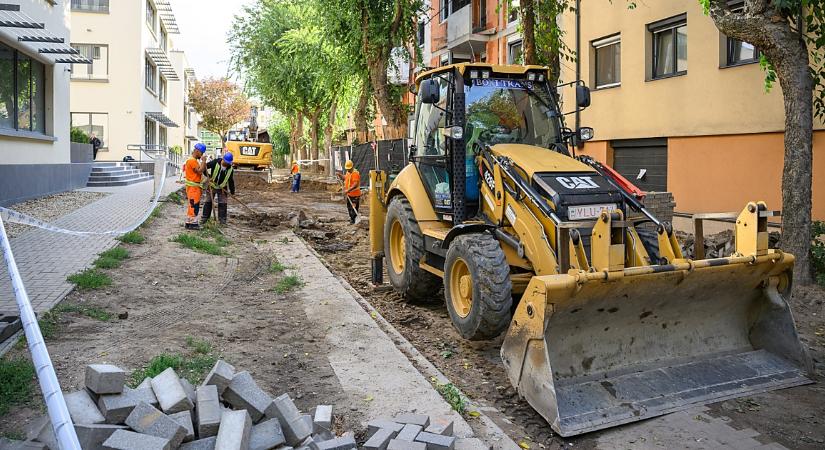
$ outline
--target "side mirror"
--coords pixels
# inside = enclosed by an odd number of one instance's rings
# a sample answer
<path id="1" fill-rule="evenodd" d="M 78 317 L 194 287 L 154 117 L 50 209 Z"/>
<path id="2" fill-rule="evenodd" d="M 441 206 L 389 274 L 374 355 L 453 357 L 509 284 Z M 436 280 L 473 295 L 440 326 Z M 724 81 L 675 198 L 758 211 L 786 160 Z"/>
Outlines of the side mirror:
<path id="1" fill-rule="evenodd" d="M 419 94 L 422 98 L 422 103 L 427 104 L 434 104 L 439 102 L 440 98 L 440 88 L 436 80 L 432 79 L 423 80 L 420 84 Z"/>
<path id="2" fill-rule="evenodd" d="M 576 85 L 576 103 L 579 108 L 588 108 L 591 104 L 591 94 L 590 90 L 587 86 L 581 85 Z"/>

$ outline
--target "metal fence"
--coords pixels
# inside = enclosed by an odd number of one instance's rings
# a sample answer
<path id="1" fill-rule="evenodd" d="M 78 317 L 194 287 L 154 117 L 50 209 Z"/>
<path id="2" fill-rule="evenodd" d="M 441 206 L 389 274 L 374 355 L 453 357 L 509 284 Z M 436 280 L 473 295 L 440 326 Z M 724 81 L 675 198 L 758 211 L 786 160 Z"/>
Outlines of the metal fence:
<path id="1" fill-rule="evenodd" d="M 362 175 L 361 179 L 364 186 L 369 185 L 369 177 L 364 175 L 375 169 L 377 164 L 379 170 L 385 171 L 389 174 L 396 174 L 404 168 L 409 161 L 408 148 L 406 139 L 376 141 L 377 151 L 373 149 L 373 143 L 369 143 L 347 146 L 332 146 L 332 162 L 334 171 L 339 172 L 344 170 L 344 165 L 347 160 L 352 160 L 355 167 Z"/>

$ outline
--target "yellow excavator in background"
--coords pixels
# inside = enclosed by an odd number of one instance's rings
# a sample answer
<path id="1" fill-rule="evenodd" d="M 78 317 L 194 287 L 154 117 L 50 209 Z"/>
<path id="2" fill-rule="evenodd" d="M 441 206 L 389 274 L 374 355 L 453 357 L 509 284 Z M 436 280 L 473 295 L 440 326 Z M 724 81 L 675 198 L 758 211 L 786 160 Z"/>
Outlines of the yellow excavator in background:
<path id="1" fill-rule="evenodd" d="M 638 190 L 609 167 L 570 152 L 579 142 L 592 138 L 593 129 L 566 129 L 547 67 L 461 63 L 423 72 L 417 77 L 414 90 L 417 97 L 410 162 L 390 184 L 384 171 L 370 172 L 370 236 L 373 282 L 382 283 L 384 267 L 393 287 L 409 301 L 431 301 L 443 285 L 444 300 L 456 331 L 467 340 L 491 339 L 506 331 L 500 353 L 510 379 L 520 394 L 564 437 L 673 412 L 695 405 L 808 383 L 812 362 L 799 339 L 788 303 L 794 256 L 768 247 L 767 219 L 773 214 L 762 201 L 748 203 L 736 221 L 734 256 L 696 261 L 684 258 L 670 223 L 658 220 L 640 203 Z M 575 83 L 577 109 L 590 105 L 589 89 Z"/>

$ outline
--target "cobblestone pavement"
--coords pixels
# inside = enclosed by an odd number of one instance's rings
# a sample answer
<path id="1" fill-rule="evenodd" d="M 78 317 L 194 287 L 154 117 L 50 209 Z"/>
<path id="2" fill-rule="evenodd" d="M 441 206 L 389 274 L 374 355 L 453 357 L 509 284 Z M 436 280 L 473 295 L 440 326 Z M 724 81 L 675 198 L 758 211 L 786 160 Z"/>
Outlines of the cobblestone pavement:
<path id="1" fill-rule="evenodd" d="M 73 285 L 66 280 L 67 276 L 89 267 L 96 258 L 98 254 L 115 246 L 118 242 L 111 236 L 72 236 L 32 228 L 9 241 L 34 310 L 39 313 L 49 310 L 73 289 Z M 63 228 L 81 231 L 105 231 L 128 227 L 145 214 L 150 205 L 154 184 L 152 180 L 129 186 L 104 188 L 87 188 L 82 191 L 110 193 L 106 197 L 59 218 L 52 223 Z M 6 263 L 0 257 L 0 310 L 18 310 L 12 291 Z M 164 184 L 163 196 L 180 188 L 171 176 Z"/>

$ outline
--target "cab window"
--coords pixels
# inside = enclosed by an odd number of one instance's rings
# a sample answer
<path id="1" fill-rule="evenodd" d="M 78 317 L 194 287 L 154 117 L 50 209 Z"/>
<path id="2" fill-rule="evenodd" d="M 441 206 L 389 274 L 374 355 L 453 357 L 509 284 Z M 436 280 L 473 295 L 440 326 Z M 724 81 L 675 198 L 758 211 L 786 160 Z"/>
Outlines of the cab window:
<path id="1" fill-rule="evenodd" d="M 419 111 L 415 138 L 416 146 L 416 156 L 446 156 L 446 150 L 445 137 L 441 134 L 440 129 L 446 126 L 446 113 L 443 111 L 447 109 L 449 83 L 448 78 L 449 74 L 434 77 L 440 88 L 440 96 L 439 101 L 436 105 L 419 103 Z"/>

